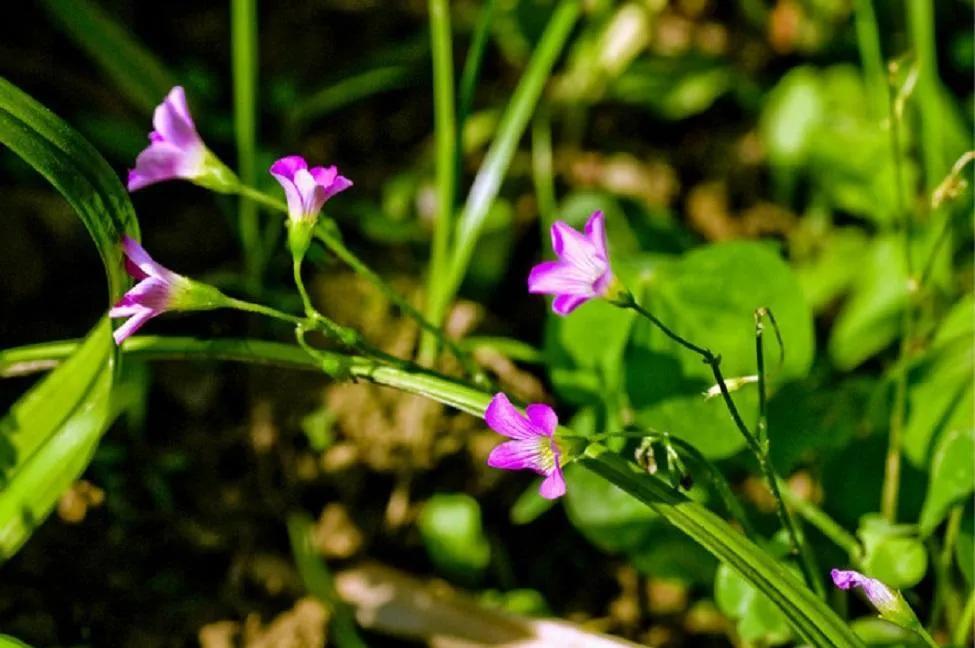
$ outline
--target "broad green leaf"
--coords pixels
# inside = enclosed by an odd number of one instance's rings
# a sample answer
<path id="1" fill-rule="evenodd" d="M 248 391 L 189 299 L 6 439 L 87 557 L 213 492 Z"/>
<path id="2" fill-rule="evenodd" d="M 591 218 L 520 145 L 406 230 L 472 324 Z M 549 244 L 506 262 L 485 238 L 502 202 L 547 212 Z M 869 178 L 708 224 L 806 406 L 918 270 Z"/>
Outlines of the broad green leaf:
<path id="1" fill-rule="evenodd" d="M 970 427 L 963 430 L 949 430 L 940 440 L 934 453 L 929 473 L 930 477 L 927 495 L 922 510 L 919 524 L 921 536 L 928 536 L 947 514 L 950 508 L 957 503 L 968 501 L 975 487 L 975 475 L 972 470 L 975 459 L 975 429 Z"/>
<path id="2" fill-rule="evenodd" d="M 634 551 L 646 545 L 652 538 L 655 528 L 659 528 L 659 515 L 628 493 L 590 471 L 570 465 L 565 471 L 567 490 L 564 499 L 567 514 L 573 525 L 593 544 L 605 551 L 612 552 L 625 552 Z"/>
<path id="3" fill-rule="evenodd" d="M 830 207 L 884 225 L 894 222 L 898 201 L 895 191 L 894 170 L 890 152 L 889 134 L 870 113 L 860 72 L 853 66 L 841 65 L 823 69 L 805 66 L 792 69 L 769 94 L 760 119 L 760 131 L 780 188 L 790 193 L 803 173 L 809 177 L 814 194 Z M 907 160 L 904 164 L 905 183 L 910 183 L 916 174 L 914 167 Z"/>
<path id="4" fill-rule="evenodd" d="M 975 303 L 970 295 L 957 303 L 947 315 L 924 357 L 909 372 L 908 417 L 904 432 L 904 452 L 907 459 L 918 468 L 927 468 L 932 448 L 939 438 L 953 432 L 970 431 L 975 425 L 973 398 L 973 372 L 975 368 Z"/>
<path id="5" fill-rule="evenodd" d="M 864 546 L 864 554 L 861 563 L 864 573 L 883 582 L 888 586 L 898 589 L 912 587 L 922 580 L 927 570 L 927 553 L 923 544 L 916 534 L 916 529 L 911 525 L 903 525 L 891 524 L 878 515 L 869 515 L 864 517 L 857 532 Z"/>
<path id="6" fill-rule="evenodd" d="M 898 237 L 889 236 L 877 239 L 868 247 L 863 250 L 859 270 L 859 276 L 854 285 L 853 293 L 844 305 L 833 326 L 829 342 L 830 358 L 838 369 L 845 371 L 851 370 L 891 344 L 901 331 L 901 314 L 907 299 L 907 274 L 903 245 Z"/>
<path id="7" fill-rule="evenodd" d="M 808 67 L 797 67 L 784 76 L 767 98 L 760 121 L 760 131 L 773 164 L 785 166 L 796 166 L 806 162 L 817 125 L 822 119 L 825 108 L 816 71 Z"/>
<path id="8" fill-rule="evenodd" d="M 563 317 L 550 313 L 546 320 L 544 348 L 551 381 L 560 397 L 565 401 L 582 405 L 602 402 L 603 395 L 615 393 L 622 387 L 621 377 L 623 368 L 624 351 L 636 315 L 602 301 L 592 301 L 585 304 L 568 316 Z M 593 338 L 598 334 L 598 344 Z"/>
<path id="9" fill-rule="evenodd" d="M 29 645 L 15 638 L 8 635 L 0 635 L 0 648 L 30 648 Z"/>
<path id="10" fill-rule="evenodd" d="M 829 305 L 832 301 L 847 292 L 860 274 L 863 251 L 868 242 L 866 236 L 861 230 L 851 227 L 835 228 L 824 238 L 815 254 L 803 259 L 796 264 L 795 271 L 804 294 L 813 309 L 818 312 Z"/>
<path id="11" fill-rule="evenodd" d="M 518 525 L 529 524 L 556 505 L 556 500 L 545 499 L 539 494 L 539 489 L 542 479 L 538 478 L 529 487 L 525 489 L 512 506 L 509 516 L 512 523 Z"/>
<path id="12" fill-rule="evenodd" d="M 85 468 L 100 437 L 114 414 L 110 399 L 115 371 L 116 353 L 108 320 L 102 320 L 70 359 L 27 392 L 1 421 L 4 483 L 0 493 L 0 558 L 6 559 L 15 552 L 52 509 L 60 495 Z M 7 81 L 0 79 L 0 141 L 43 175 L 61 192 L 91 234 L 107 272 L 110 301 L 120 296 L 128 281 L 123 269 L 118 242 L 124 232 L 138 236 L 137 222 L 129 198 L 111 168 L 83 138 L 50 112 Z"/>
<path id="13" fill-rule="evenodd" d="M 133 37 L 129 28 L 117 22 L 95 3 L 88 0 L 42 0 L 42 4 L 57 26 L 96 62 L 133 104 L 149 113 L 176 83 L 173 76 L 158 59 Z"/>
<path id="14" fill-rule="evenodd" d="M 655 578 L 674 579 L 690 585 L 706 586 L 713 582 L 718 563 L 703 547 L 694 543 L 681 533 L 669 525 L 656 524 L 652 532 L 642 545 L 628 552 L 628 559 L 639 572 Z"/>
<path id="15" fill-rule="evenodd" d="M 759 642 L 764 645 L 777 645 L 787 642 L 793 636 L 787 619 L 768 598 L 726 564 L 718 567 L 714 585 L 716 604 L 721 611 L 736 622 L 739 635 L 745 642 Z"/>
<path id="16" fill-rule="evenodd" d="M 770 331 L 766 347 L 772 384 L 804 376 L 811 364 L 814 344 L 811 312 L 790 268 L 769 245 L 749 242 L 733 242 L 696 249 L 673 261 L 660 263 L 650 274 L 644 293 L 644 305 L 678 334 L 721 355 L 724 378 L 755 375 L 755 332 L 754 311 L 763 306 L 771 309 L 780 326 L 786 349 L 784 364 L 778 368 L 778 353 Z M 647 322 L 638 319 L 625 356 L 626 388 L 640 424 L 677 435 L 695 445 L 708 457 L 727 457 L 744 447 L 744 439 L 733 423 L 721 398 L 704 399 L 703 395 L 714 383 L 713 375 L 700 357 L 678 346 Z M 745 421 L 754 421 L 757 415 L 757 398 L 754 385 L 745 385 L 733 395 Z"/>
<path id="17" fill-rule="evenodd" d="M 738 79 L 733 69 L 709 60 L 693 58 L 677 59 L 657 58 L 636 61 L 609 87 L 608 98 L 622 102 L 645 106 L 653 112 L 668 120 L 685 119 L 705 111 L 720 97 L 731 90 Z"/>
<path id="18" fill-rule="evenodd" d="M 476 583 L 490 562 L 491 550 L 483 529 L 481 511 L 478 501 L 464 493 L 435 494 L 424 504 L 418 520 L 418 527 L 429 557 L 436 567 L 447 575 L 469 584 Z"/>

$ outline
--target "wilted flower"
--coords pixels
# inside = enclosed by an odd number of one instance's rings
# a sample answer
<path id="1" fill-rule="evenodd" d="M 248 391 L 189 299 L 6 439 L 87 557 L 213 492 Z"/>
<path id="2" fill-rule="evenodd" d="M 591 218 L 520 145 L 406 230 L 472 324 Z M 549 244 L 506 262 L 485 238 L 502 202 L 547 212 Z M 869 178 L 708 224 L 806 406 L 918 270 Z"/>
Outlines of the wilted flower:
<path id="1" fill-rule="evenodd" d="M 311 231 L 317 221 L 319 213 L 326 201 L 338 193 L 352 186 L 352 182 L 339 174 L 336 166 L 323 167 L 319 166 L 309 168 L 304 158 L 296 155 L 280 158 L 270 167 L 269 171 L 281 185 L 285 192 L 288 208 L 289 239 L 293 253 L 297 256 L 303 256 L 311 237 Z"/>
<path id="2" fill-rule="evenodd" d="M 529 292 L 555 295 L 552 308 L 557 314 L 566 315 L 590 299 L 608 296 L 616 282 L 610 267 L 605 228 L 604 212 L 596 211 L 591 216 L 585 226 L 584 234 L 575 230 L 562 221 L 555 222 L 551 228 L 553 249 L 560 260 L 543 262 L 533 267 L 528 279 Z"/>
<path id="3" fill-rule="evenodd" d="M 218 191 L 231 191 L 238 183 L 233 173 L 209 151 L 198 134 L 187 104 L 184 89 L 177 85 L 168 94 L 164 101 L 155 110 L 153 117 L 154 130 L 149 133 L 150 145 L 140 153 L 136 160 L 135 168 L 129 171 L 127 184 L 129 191 L 135 191 L 151 184 L 167 180 L 181 178 Z"/>
<path id="4" fill-rule="evenodd" d="M 227 305 L 227 298 L 214 287 L 194 281 L 171 271 L 153 260 L 140 244 L 126 235 L 122 241 L 126 271 L 139 282 L 121 298 L 109 312 L 109 318 L 130 318 L 114 331 L 113 336 L 118 345 L 136 332 L 149 320 L 166 311 L 210 310 Z"/>
<path id="5" fill-rule="evenodd" d="M 488 465 L 499 469 L 512 470 L 530 469 L 545 477 L 540 488 L 540 494 L 547 499 L 554 499 L 564 495 L 566 487 L 560 463 L 561 451 L 553 436 L 558 426 L 558 418 L 553 409 L 545 404 L 532 404 L 527 406 L 523 415 L 514 407 L 504 393 L 496 393 L 485 412 L 484 418 L 489 428 L 513 440 L 504 442 L 494 448 L 488 458 Z"/>

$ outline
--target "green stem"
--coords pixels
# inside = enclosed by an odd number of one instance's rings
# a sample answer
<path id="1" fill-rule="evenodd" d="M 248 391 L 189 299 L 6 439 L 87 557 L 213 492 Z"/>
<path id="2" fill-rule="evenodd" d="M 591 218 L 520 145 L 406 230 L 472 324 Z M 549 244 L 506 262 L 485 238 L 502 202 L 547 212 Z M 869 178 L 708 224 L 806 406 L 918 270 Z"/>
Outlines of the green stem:
<path id="1" fill-rule="evenodd" d="M 483 371 L 463 349 L 441 329 L 431 323 L 411 304 L 345 246 L 342 241 L 325 227 L 317 227 L 315 236 L 337 257 L 355 272 L 378 288 L 382 294 L 405 314 L 410 317 L 425 331 L 451 352 L 464 369 L 465 373 L 477 383 L 486 387 L 491 385 L 491 381 Z"/>
<path id="2" fill-rule="evenodd" d="M 307 319 L 285 313 L 271 307 L 242 300 L 234 298 L 228 297 L 227 306 L 235 309 L 254 313 L 295 324 L 303 324 Z"/>
<path id="3" fill-rule="evenodd" d="M 314 307 L 304 284 L 302 276 L 302 258 L 294 256 L 292 265 L 294 282 L 300 296 L 305 313 L 308 318 L 312 318 L 318 315 L 318 310 Z"/>
<path id="4" fill-rule="evenodd" d="M 757 537 L 757 533 L 740 502 L 733 492 L 729 483 L 717 466 L 706 457 L 694 446 L 685 440 L 666 434 L 668 443 L 678 447 L 709 474 L 715 492 L 723 502 L 727 511 L 741 526 L 747 537 Z"/>
<path id="5" fill-rule="evenodd" d="M 973 589 L 968 598 L 959 620 L 955 627 L 952 637 L 952 641 L 953 645 L 960 646 L 966 645 L 974 624 L 975 624 L 975 589 Z"/>
<path id="6" fill-rule="evenodd" d="M 710 367 L 716 383 L 719 387 L 725 404 L 736 426 L 759 463 L 759 466 L 776 503 L 776 510 L 781 524 L 788 534 L 794 553 L 798 554 L 804 574 L 810 586 L 821 596 L 825 597 L 825 591 L 818 575 L 813 556 L 802 538 L 791 512 L 784 504 L 779 486 L 779 480 L 768 451 L 768 444 L 760 441 L 751 431 L 745 423 L 728 389 L 720 368 L 720 358 L 708 349 L 697 345 L 680 336 L 664 324 L 649 311 L 636 302 L 630 292 L 626 292 L 613 304 L 634 310 L 652 323 L 671 339 L 687 349 L 701 356 L 705 363 Z M 764 386 L 764 380 L 760 377 L 760 383 Z"/>
<path id="7" fill-rule="evenodd" d="M 467 353 L 462 349 L 439 328 L 428 320 L 391 286 L 349 249 L 344 244 L 339 237 L 329 232 L 324 219 L 315 230 L 315 236 L 335 255 L 355 272 L 371 283 L 408 316 L 412 318 L 422 328 L 444 344 L 458 360 L 472 379 L 479 384 L 487 386 L 492 384 L 490 380 Z M 281 212 L 288 213 L 286 204 L 250 186 L 242 185 L 238 187 L 238 193 L 245 195 Z M 312 313 L 317 317 L 325 319 L 313 306 L 301 278 L 300 260 L 293 263 L 293 275 L 306 312 Z"/>
<path id="8" fill-rule="evenodd" d="M 465 275 L 490 209 L 498 194 L 503 179 L 556 61 L 571 33 L 581 10 L 581 0 L 561 0 L 554 11 L 535 49 L 531 59 L 499 123 L 496 135 L 475 178 L 456 226 L 451 257 L 447 264 L 445 277 L 437 283 L 438 290 L 429 295 L 430 302 L 427 312 L 428 318 L 437 325 L 441 322 Z"/>
<path id="9" fill-rule="evenodd" d="M 871 0 L 854 0 L 856 34 L 861 61 L 864 71 L 864 78 L 870 99 L 872 116 L 878 120 L 883 116 L 885 111 L 887 87 L 885 79 L 884 65 L 878 26 Z"/>
<path id="10" fill-rule="evenodd" d="M 917 84 L 918 116 L 921 127 L 920 143 L 922 151 L 926 189 L 929 195 L 946 174 L 947 165 L 944 156 L 942 101 L 940 96 L 941 88 L 938 74 L 935 41 L 934 3 L 929 0 L 909 0 L 905 3 L 912 44 L 919 68 Z"/>
<path id="11" fill-rule="evenodd" d="M 472 41 L 465 60 L 460 83 L 460 97 L 458 111 L 458 136 L 462 135 L 464 123 L 471 112 L 474 95 L 490 34 L 490 29 L 497 4 L 496 0 L 486 0 L 480 12 Z"/>
<path id="12" fill-rule="evenodd" d="M 817 529 L 828 539 L 841 549 L 845 551 L 854 563 L 858 562 L 862 555 L 862 549 L 856 537 L 850 533 L 823 511 L 814 504 L 798 496 L 787 485 L 782 484 L 781 491 L 786 504 L 794 510 L 808 523 Z"/>
<path id="13" fill-rule="evenodd" d="M 257 63 L 258 49 L 256 0 L 232 0 L 230 9 L 231 17 L 232 67 L 234 103 L 234 125 L 238 159 L 238 175 L 244 183 L 252 184 L 256 176 L 256 91 L 258 70 Z M 264 252 L 256 205 L 247 199 L 239 202 L 238 221 L 242 246 L 244 251 L 247 281 L 253 293 L 260 289 Z"/>
<path id="14" fill-rule="evenodd" d="M 554 180 L 554 169 L 551 136 L 551 122 L 548 110 L 544 107 L 536 113 L 533 121 L 531 134 L 532 146 L 532 176 L 538 208 L 543 245 L 547 248 L 551 246 L 549 233 L 551 226 L 555 219 L 556 199 Z"/>
<path id="15" fill-rule="evenodd" d="M 929 546 L 932 554 L 935 574 L 935 590 L 929 618 L 928 627 L 935 629 L 944 611 L 948 627 L 957 620 L 958 613 L 957 604 L 953 597 L 951 570 L 955 545 L 961 525 L 964 509 L 959 505 L 952 508 L 945 528 L 943 545 L 937 552 L 937 544 L 932 536 Z"/>
<path id="16" fill-rule="evenodd" d="M 902 334 L 896 371 L 893 406 L 891 410 L 885 466 L 881 497 L 881 513 L 890 522 L 896 521 L 900 485 L 903 426 L 906 415 L 908 380 L 907 362 L 913 330 L 913 290 L 909 288 L 902 315 Z M 898 213 L 902 221 L 901 232 L 903 240 L 903 249 L 909 284 L 914 282 L 911 247 L 913 226 L 910 212 L 905 206 L 902 153 L 900 138 L 901 115 L 895 104 L 896 89 L 891 86 L 889 107 L 891 150 L 895 173 L 894 179 Z"/>
<path id="17" fill-rule="evenodd" d="M 454 210 L 457 181 L 457 126 L 455 110 L 455 93 L 449 1 L 445 0 L 428 0 L 431 46 L 433 66 L 437 201 L 430 261 L 427 278 L 427 319 L 439 323 L 438 319 L 432 316 L 433 303 L 431 296 L 440 292 L 440 284 L 445 280 Z M 436 356 L 436 338 L 426 334 L 421 342 L 420 359 L 421 364 L 430 365 Z"/>
<path id="18" fill-rule="evenodd" d="M 267 194 L 249 185 L 241 184 L 236 189 L 238 195 L 246 197 L 271 209 L 288 214 L 288 208 L 286 203 Z"/>
<path id="19" fill-rule="evenodd" d="M 641 472 L 638 467 L 596 444 L 591 444 L 580 460 L 581 464 L 653 508 L 663 517 L 720 560 L 728 564 L 768 597 L 784 613 L 803 640 L 817 647 L 862 648 L 862 643 L 843 621 L 822 601 L 801 584 L 791 571 L 723 520 L 696 502 L 676 492 L 666 483 Z M 190 338 L 175 338 L 135 336 L 126 341 L 121 351 L 149 359 L 216 359 L 267 364 L 318 371 L 320 364 L 297 346 L 250 340 L 197 340 Z M 363 357 L 333 354 L 345 362 L 351 377 L 421 395 L 481 418 L 490 400 L 490 394 L 422 369 L 406 371 Z M 57 342 L 0 352 L 0 371 L 28 358 L 34 362 L 67 357 L 77 346 L 77 342 Z"/>

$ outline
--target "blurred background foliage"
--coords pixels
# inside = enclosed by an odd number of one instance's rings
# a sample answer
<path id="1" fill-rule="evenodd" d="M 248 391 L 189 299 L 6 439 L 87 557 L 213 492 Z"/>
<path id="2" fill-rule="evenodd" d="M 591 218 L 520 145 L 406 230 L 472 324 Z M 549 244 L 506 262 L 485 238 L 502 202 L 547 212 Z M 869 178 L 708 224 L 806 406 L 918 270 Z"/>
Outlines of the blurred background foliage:
<path id="1" fill-rule="evenodd" d="M 797 497 L 820 507 L 856 536 L 863 570 L 899 588 L 942 629 L 957 621 L 972 583 L 973 330 L 971 190 L 944 180 L 972 143 L 973 12 L 971 1 L 761 0 L 588 0 L 570 34 L 488 215 L 447 329 L 468 339 L 478 358 L 520 399 L 550 401 L 579 434 L 640 424 L 688 440 L 727 474 L 769 550 L 785 557 L 771 502 L 720 400 L 700 397 L 711 385 L 708 368 L 629 313 L 596 302 L 560 319 L 523 289 L 528 269 L 546 253 L 548 225 L 557 217 L 579 227 L 594 209 L 605 210 L 616 270 L 634 292 L 674 329 L 721 354 L 726 377 L 754 374 L 754 309 L 771 307 L 784 338 L 784 360 L 771 365 L 769 424 L 772 457 Z M 305 609 L 283 521 L 291 509 L 314 515 L 314 550 L 338 568 L 366 557 L 475 590 L 486 604 L 529 614 L 555 614 L 653 645 L 774 645 L 793 641 L 788 624 L 761 594 L 634 500 L 590 472 L 569 467 L 565 506 L 540 500 L 531 479 L 488 471 L 482 464 L 496 438 L 476 421 L 413 397 L 274 369 L 125 361 L 111 405 L 120 419 L 103 439 L 87 472 L 59 501 L 56 514 L 2 570 L 0 628 L 36 645 L 222 646 L 225 637 L 260 644 L 282 618 L 319 628 L 326 622 Z M 286 3 L 141 3 L 110 0 L 44 0 L 1 10 L 0 73 L 75 126 L 121 175 L 144 145 L 152 109 L 174 83 L 185 85 L 199 130 L 213 150 L 270 191 L 269 163 L 287 152 L 338 165 L 357 185 L 330 208 L 348 243 L 419 304 L 437 202 L 428 6 L 416 0 L 297 0 Z M 0 238 L 0 339 L 5 347 L 83 335 L 104 310 L 103 274 L 88 240 L 60 197 L 14 154 L 0 150 L 4 234 Z M 170 268 L 292 308 L 287 255 L 268 252 L 281 231 L 274 215 L 238 213 L 236 201 L 170 182 L 132 196 L 147 247 Z M 459 197 L 464 197 L 557 3 L 547 0 L 450 2 L 457 76 L 473 89 L 462 111 Z M 378 294 L 319 251 L 312 287 L 319 305 L 393 353 L 414 354 L 419 334 Z M 211 337 L 247 334 L 288 339 L 288 330 L 230 313 L 153 322 L 152 331 Z M 878 515 L 890 426 L 903 431 L 904 459 L 897 525 Z M 824 567 L 848 565 L 851 558 L 815 530 L 808 533 Z M 691 466 L 691 496 L 720 508 L 701 466 Z M 755 386 L 744 383 L 735 395 L 748 422 L 758 417 Z M 12 377 L 0 383 L 0 400 L 11 405 L 34 378 Z M 240 85 L 248 52 L 256 63 L 255 112 Z M 485 25 L 480 79 L 461 66 Z M 886 646 L 906 641 L 863 619 L 860 630 Z M 865 618 L 869 610 L 851 599 L 850 615 Z M 903 421 L 894 413 L 903 374 Z M 939 189 L 958 195 L 932 203 Z"/>

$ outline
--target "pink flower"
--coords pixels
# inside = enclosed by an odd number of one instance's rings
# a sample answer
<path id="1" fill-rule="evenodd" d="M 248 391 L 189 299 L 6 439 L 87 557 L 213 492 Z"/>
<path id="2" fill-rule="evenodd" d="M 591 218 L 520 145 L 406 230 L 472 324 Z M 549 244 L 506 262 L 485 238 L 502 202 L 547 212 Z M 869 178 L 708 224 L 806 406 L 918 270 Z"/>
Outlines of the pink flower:
<path id="1" fill-rule="evenodd" d="M 352 182 L 339 174 L 336 166 L 325 167 L 317 166 L 309 169 L 306 160 L 300 156 L 294 155 L 279 159 L 270 167 L 269 171 L 281 185 L 286 195 L 290 221 L 297 223 L 314 223 L 325 202 L 333 196 L 352 186 Z"/>
<path id="2" fill-rule="evenodd" d="M 882 613 L 894 606 L 898 598 L 893 591 L 880 581 L 866 576 L 856 571 L 833 569 L 830 574 L 836 587 L 846 590 L 856 587 L 861 588 L 869 600 L 878 611 Z"/>
<path id="3" fill-rule="evenodd" d="M 529 404 L 525 410 L 527 417 L 514 408 L 504 393 L 497 393 L 486 410 L 484 417 L 488 426 L 495 431 L 511 439 L 495 447 L 489 455 L 487 463 L 492 467 L 507 470 L 530 469 L 545 477 L 540 488 L 540 494 L 547 499 L 554 499 L 563 495 L 567 489 L 560 464 L 561 453 L 553 435 L 558 426 L 558 418 L 552 408 L 543 404 Z"/>
<path id="4" fill-rule="evenodd" d="M 112 334 L 117 344 L 121 344 L 151 319 L 169 310 L 208 310 L 227 305 L 225 296 L 212 286 L 200 283 L 173 272 L 153 260 L 140 244 L 126 235 L 122 241 L 126 271 L 138 281 L 109 311 L 109 318 L 129 318 Z"/>
<path id="5" fill-rule="evenodd" d="M 150 145 L 140 153 L 136 160 L 135 169 L 128 171 L 128 191 L 135 191 L 156 182 L 178 178 L 195 179 L 205 173 L 207 149 L 197 132 L 187 104 L 184 89 L 177 85 L 169 93 L 163 102 L 155 110 L 153 118 L 154 130 L 149 133 Z"/>
<path id="6" fill-rule="evenodd" d="M 567 315 L 590 299 L 607 296 L 614 283 L 614 276 L 610 268 L 603 211 L 595 211 L 586 223 L 584 235 L 561 221 L 555 222 L 551 228 L 552 243 L 559 260 L 543 262 L 533 267 L 528 279 L 529 293 L 554 294 L 553 311 L 560 315 Z"/>

